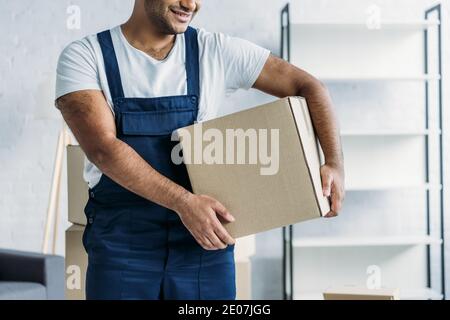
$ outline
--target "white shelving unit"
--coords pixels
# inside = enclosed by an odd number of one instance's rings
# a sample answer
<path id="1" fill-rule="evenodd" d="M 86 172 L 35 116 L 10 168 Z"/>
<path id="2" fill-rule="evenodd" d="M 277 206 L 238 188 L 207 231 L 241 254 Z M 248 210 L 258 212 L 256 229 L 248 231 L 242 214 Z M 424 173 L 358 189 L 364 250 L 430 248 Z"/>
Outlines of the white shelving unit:
<path id="1" fill-rule="evenodd" d="M 430 27 L 440 25 L 440 21 L 436 20 L 429 19 L 427 20 L 423 19 L 421 20 L 405 20 L 401 21 L 385 20 L 380 20 L 380 24 L 377 26 L 371 26 L 366 23 L 367 22 L 359 21 L 346 22 L 342 21 L 315 21 L 291 22 L 291 26 L 294 28 L 299 27 L 303 29 L 310 28 L 315 29 L 319 28 L 334 29 L 338 28 L 349 29 L 361 29 L 368 30 L 366 29 L 379 30 L 390 30 L 394 29 L 409 30 L 423 30 Z"/>
<path id="2" fill-rule="evenodd" d="M 387 130 L 373 131 L 354 131 L 344 130 L 346 131 L 341 131 L 341 136 L 345 138 L 346 137 L 350 137 L 354 136 L 358 137 L 365 136 L 420 136 L 433 135 L 437 135 L 441 134 L 441 130 L 434 131 L 426 130 L 422 130 L 396 131 L 392 130 L 388 131 Z"/>
<path id="3" fill-rule="evenodd" d="M 404 291 L 400 291 L 400 299 L 403 300 L 443 300 L 443 295 L 436 291 L 430 289 L 426 289 L 421 289 Z M 324 300 L 322 293 L 314 292 L 310 292 L 312 293 L 307 293 L 295 296 L 294 300 Z"/>
<path id="4" fill-rule="evenodd" d="M 438 75 L 426 74 L 416 74 L 418 75 L 410 74 L 401 74 L 393 76 L 386 75 L 380 74 L 376 74 L 364 76 L 360 75 L 351 75 L 347 76 L 323 74 L 319 74 L 315 76 L 320 80 L 324 82 L 368 82 L 391 81 L 436 81 L 441 79 Z"/>
<path id="5" fill-rule="evenodd" d="M 407 246 L 422 245 L 441 244 L 443 239 L 434 238 L 430 236 L 389 236 L 383 237 L 378 237 L 329 237 L 315 238 L 297 239 L 293 241 L 294 248 L 333 247 L 362 247 L 385 246 Z"/>
<path id="6" fill-rule="evenodd" d="M 351 192 L 358 192 L 358 191 L 362 192 L 371 191 L 394 191 L 403 189 L 404 190 L 418 190 L 416 189 L 423 190 L 440 190 L 442 187 L 442 185 L 434 185 L 424 183 L 426 184 L 408 185 L 398 185 L 394 184 L 386 185 L 388 184 L 382 185 L 374 185 L 376 184 L 370 185 L 366 184 L 360 185 L 351 185 L 351 184 L 346 186 L 346 191 Z"/>
<path id="7" fill-rule="evenodd" d="M 342 123 L 342 138 L 345 157 L 347 193 L 356 193 L 361 197 L 366 193 L 381 192 L 397 193 L 418 192 L 424 195 L 426 207 L 423 217 L 427 232 L 399 235 L 365 234 L 333 233 L 332 221 L 320 236 L 297 236 L 295 230 L 301 226 L 292 226 L 283 229 L 283 275 L 285 299 L 323 299 L 322 292 L 331 286 L 365 285 L 367 278 L 366 268 L 371 265 L 378 265 L 383 272 L 383 285 L 400 289 L 402 299 L 443 299 L 445 290 L 442 199 L 442 99 L 430 99 L 432 86 L 442 90 L 442 74 L 440 45 L 438 51 L 439 63 L 433 68 L 429 65 L 429 38 L 431 32 L 435 32 L 441 42 L 441 5 L 426 10 L 425 19 L 409 20 L 381 21 L 378 26 L 371 26 L 359 21 L 295 21 L 291 16 L 292 10 L 289 4 L 281 12 L 281 29 L 282 33 L 281 52 L 283 58 L 311 73 L 324 83 L 332 85 L 363 84 L 367 87 L 400 83 L 424 83 L 426 103 L 422 128 L 406 129 L 365 128 L 361 130 L 352 129 L 352 123 Z M 391 216 L 404 217 L 406 224 L 408 212 L 393 208 Z M 441 229 L 433 233 L 432 224 L 437 215 Z M 440 257 L 440 267 L 431 261 L 432 257 Z M 437 125 L 429 124 L 432 116 L 439 120 Z M 440 272 L 438 279 L 431 272 L 437 268 Z M 440 175 L 433 175 L 430 171 L 437 168 Z M 432 150 L 438 150 L 438 156 L 432 154 Z"/>

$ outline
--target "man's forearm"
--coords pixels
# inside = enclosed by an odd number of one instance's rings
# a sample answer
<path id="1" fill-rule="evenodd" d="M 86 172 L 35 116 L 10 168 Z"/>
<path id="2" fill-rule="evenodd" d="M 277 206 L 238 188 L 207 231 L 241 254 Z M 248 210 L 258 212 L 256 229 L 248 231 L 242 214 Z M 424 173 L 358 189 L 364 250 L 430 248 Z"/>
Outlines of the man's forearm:
<path id="1" fill-rule="evenodd" d="M 101 171 L 114 181 L 125 188 L 143 197 L 160 205 L 176 211 L 179 206 L 184 204 L 184 200 L 189 198 L 190 192 L 160 174 L 154 169 L 131 147 L 116 137 L 116 129 L 114 119 L 102 92 L 97 90 L 85 90 L 72 93 L 59 98 L 56 102 L 56 106 L 61 112 L 64 119 L 72 131 L 83 150 L 91 162 L 95 164 Z"/>
<path id="2" fill-rule="evenodd" d="M 313 123 L 322 146 L 327 163 L 342 166 L 343 160 L 342 150 L 339 133 L 337 118 L 334 112 L 330 96 L 327 89 L 315 78 L 310 74 L 275 56 L 271 55 L 268 59 L 259 77 L 253 87 L 266 93 L 282 98 L 297 95 L 307 98 L 308 105 Z"/>
<path id="3" fill-rule="evenodd" d="M 138 154 L 129 145 L 118 139 L 114 138 L 110 138 L 103 146 L 91 154 L 91 161 L 106 175 L 120 185 L 144 198 L 175 211 L 177 211 L 178 207 L 188 198 L 190 192 L 159 173 L 153 168 Z"/>
<path id="4" fill-rule="evenodd" d="M 334 166 L 343 167 L 343 155 L 340 137 L 340 131 L 336 114 L 328 90 L 318 81 L 312 81 L 303 86 L 298 95 L 305 97 L 307 100 L 312 120 L 322 148 L 324 153 L 326 163 Z"/>

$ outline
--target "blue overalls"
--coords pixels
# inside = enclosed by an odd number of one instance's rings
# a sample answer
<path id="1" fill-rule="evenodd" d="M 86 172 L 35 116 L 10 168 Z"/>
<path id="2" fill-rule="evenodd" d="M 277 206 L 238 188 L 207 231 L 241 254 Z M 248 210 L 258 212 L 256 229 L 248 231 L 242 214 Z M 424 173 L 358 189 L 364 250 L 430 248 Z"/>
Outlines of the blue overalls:
<path id="1" fill-rule="evenodd" d="M 176 213 L 126 190 L 104 174 L 97 185 L 89 190 L 89 198 L 85 211 L 88 223 L 83 236 L 83 244 L 88 254 L 89 260 L 86 284 L 87 299 L 152 299 L 187 300 L 210 299 L 235 300 L 235 280 L 234 245 L 222 250 L 212 251 L 204 250 L 195 240 L 185 227 Z M 175 165 L 171 159 L 171 152 L 176 142 L 171 142 L 171 133 L 176 129 L 193 124 L 197 118 L 200 93 L 199 72 L 199 54 L 196 29 L 188 28 L 185 34 L 186 54 L 187 95 L 146 98 L 125 98 L 118 64 L 110 32 L 106 31 L 98 34 L 98 39 L 102 50 L 109 87 L 113 100 L 118 138 L 129 145 L 156 170 L 168 178 L 187 189 L 192 190 L 185 165 Z"/>

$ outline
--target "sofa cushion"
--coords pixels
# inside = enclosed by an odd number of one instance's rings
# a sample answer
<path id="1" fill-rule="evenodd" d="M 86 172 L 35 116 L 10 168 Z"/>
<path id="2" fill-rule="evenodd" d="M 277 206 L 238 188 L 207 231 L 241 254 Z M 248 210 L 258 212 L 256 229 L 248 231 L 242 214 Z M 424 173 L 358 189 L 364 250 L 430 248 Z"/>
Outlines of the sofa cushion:
<path id="1" fill-rule="evenodd" d="M 0 300 L 43 300 L 47 299 L 46 288 L 42 285 L 37 283 L 23 282 L 4 282 L 0 281 Z"/>

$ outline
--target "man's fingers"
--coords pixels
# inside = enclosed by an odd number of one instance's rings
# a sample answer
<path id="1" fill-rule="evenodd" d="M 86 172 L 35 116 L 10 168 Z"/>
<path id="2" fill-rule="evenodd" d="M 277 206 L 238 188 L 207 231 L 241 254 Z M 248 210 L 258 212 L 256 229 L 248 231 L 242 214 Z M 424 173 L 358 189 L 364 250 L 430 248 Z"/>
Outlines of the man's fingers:
<path id="1" fill-rule="evenodd" d="M 342 206 L 341 202 L 338 200 L 336 200 L 332 202 L 331 211 L 332 211 L 337 214 L 339 214 L 340 211 Z"/>
<path id="2" fill-rule="evenodd" d="M 206 236 L 214 246 L 215 249 L 224 249 L 226 248 L 226 244 L 221 241 L 214 232 L 212 232 L 206 235 Z"/>
<path id="3" fill-rule="evenodd" d="M 335 212 L 331 211 L 329 212 L 323 217 L 328 218 L 332 218 L 337 216 L 337 214 Z"/>
<path id="4" fill-rule="evenodd" d="M 322 173 L 322 182 L 323 194 L 325 197 L 329 197 L 331 193 L 332 177 L 332 175 L 328 173 L 324 173 L 323 175 Z"/>
<path id="5" fill-rule="evenodd" d="M 338 190 L 337 192 L 333 192 L 331 196 L 332 205 L 331 206 L 331 210 L 337 214 L 339 213 L 342 207 L 342 195 Z"/>
<path id="6" fill-rule="evenodd" d="M 329 197 L 331 201 L 330 210 L 324 217 L 328 218 L 335 217 L 338 215 L 342 208 L 343 203 L 345 194 L 344 183 L 344 175 L 343 170 L 334 168 L 330 166 L 325 165 L 321 167 L 321 176 L 323 196 Z"/>
<path id="7" fill-rule="evenodd" d="M 343 204 L 345 195 L 345 191 L 343 187 L 335 184 L 333 184 L 331 199 L 332 199 L 332 210 L 337 213 L 339 213 L 342 209 Z"/>
<path id="8" fill-rule="evenodd" d="M 209 236 L 204 236 L 204 240 L 207 245 L 207 250 L 217 250 L 217 248 L 213 241 L 212 242 Z"/>
<path id="9" fill-rule="evenodd" d="M 331 211 L 326 214 L 325 217 L 326 218 L 330 218 L 337 217 L 341 208 L 342 204 L 340 198 L 333 193 L 331 195 L 331 202 L 332 200 L 331 207 Z"/>
<path id="10" fill-rule="evenodd" d="M 231 214 L 225 207 L 225 206 L 220 203 L 219 201 L 215 201 L 213 207 L 213 208 L 217 214 L 218 214 L 222 217 L 227 221 L 230 222 L 234 222 L 235 220 L 235 219 Z"/>
<path id="11" fill-rule="evenodd" d="M 216 235 L 220 238 L 219 239 L 226 244 L 231 245 L 235 244 L 235 240 L 231 237 L 227 231 L 221 224 L 218 220 L 217 223 L 215 230 Z"/>
<path id="12" fill-rule="evenodd" d="M 208 238 L 204 237 L 195 237 L 196 240 L 203 249 L 207 250 L 211 250 L 215 247 L 213 245 Z"/>

